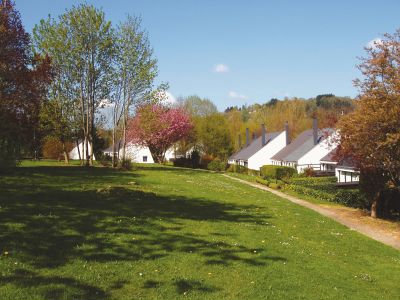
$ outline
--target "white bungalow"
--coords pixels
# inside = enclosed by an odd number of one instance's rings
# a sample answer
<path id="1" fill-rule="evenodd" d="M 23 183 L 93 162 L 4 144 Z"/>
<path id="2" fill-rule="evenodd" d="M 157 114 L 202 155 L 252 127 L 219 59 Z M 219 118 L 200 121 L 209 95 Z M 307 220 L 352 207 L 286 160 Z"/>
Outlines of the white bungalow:
<path id="1" fill-rule="evenodd" d="M 338 164 L 335 170 L 335 175 L 337 179 L 338 184 L 343 185 L 355 185 L 359 184 L 359 180 L 360 173 L 358 169 L 351 162 L 344 160 Z"/>
<path id="2" fill-rule="evenodd" d="M 86 153 L 86 143 L 85 143 L 82 141 L 80 141 L 77 147 L 76 145 L 68 154 L 70 159 L 74 160 L 85 159 Z M 91 153 L 92 147 L 91 143 L 89 141 L 88 146 L 88 153 Z M 93 153 L 93 160 L 95 160 L 95 156 Z"/>
<path id="3" fill-rule="evenodd" d="M 267 133 L 263 124 L 262 127 L 262 132 L 261 136 L 249 142 L 249 131 L 247 127 L 246 132 L 246 146 L 236 153 L 231 156 L 228 160 L 228 164 L 235 164 L 243 166 L 253 170 L 260 170 L 260 167 L 271 164 L 271 158 L 278 152 L 286 146 L 288 141 L 288 134 L 287 125 L 285 126 L 285 130 L 280 132 L 275 132 Z"/>
<path id="4" fill-rule="evenodd" d="M 129 142 L 126 146 L 125 152 L 126 158 L 127 158 L 136 163 L 154 163 L 154 160 L 148 147 L 135 144 L 131 142 Z M 119 152 L 119 157 L 122 157 L 122 149 L 120 149 Z"/>
<path id="5" fill-rule="evenodd" d="M 326 128 L 318 131 L 317 121 L 314 118 L 313 125 L 313 129 L 305 131 L 302 133 L 293 141 L 287 146 L 272 157 L 272 164 L 275 165 L 287 166 L 296 168 L 299 173 L 304 172 L 305 169 L 310 168 L 317 170 L 321 170 L 320 160 L 337 147 L 337 143 L 334 139 L 336 135 L 336 131 L 330 128 Z"/>

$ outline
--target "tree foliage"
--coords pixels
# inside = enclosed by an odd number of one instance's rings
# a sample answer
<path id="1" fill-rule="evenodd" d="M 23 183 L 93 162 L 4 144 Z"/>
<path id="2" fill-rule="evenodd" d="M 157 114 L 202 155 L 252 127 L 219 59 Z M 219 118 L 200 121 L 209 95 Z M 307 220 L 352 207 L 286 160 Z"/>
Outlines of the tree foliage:
<path id="1" fill-rule="evenodd" d="M 21 155 L 21 151 L 31 152 L 35 141 L 35 131 L 37 130 L 39 109 L 42 100 L 46 92 L 46 89 L 51 77 L 50 68 L 50 62 L 48 57 L 34 56 L 31 51 L 30 35 L 24 31 L 19 14 L 15 9 L 13 1 L 0 1 L 0 167 L 13 164 Z"/>
<path id="2" fill-rule="evenodd" d="M 156 162 L 163 162 L 166 152 L 174 143 L 187 136 L 192 128 L 192 126 L 189 115 L 185 111 L 180 108 L 173 108 L 167 107 L 161 104 L 147 104 L 138 108 L 135 117 L 129 122 L 127 134 L 128 140 L 136 144 L 149 147 L 153 157 Z"/>
<path id="3" fill-rule="evenodd" d="M 372 203 L 372 216 L 378 216 L 382 191 L 386 188 L 391 188 L 399 190 L 400 184 L 400 29 L 394 35 L 386 34 L 382 42 L 376 43 L 374 47 L 366 48 L 367 57 L 361 59 L 359 68 L 364 78 L 355 80 L 355 86 L 359 88 L 360 94 L 355 111 L 344 117 L 339 123 L 339 127 L 341 134 L 341 155 L 351 157 L 361 170 L 361 181 L 364 181 L 363 188 L 369 195 Z"/>
<path id="4" fill-rule="evenodd" d="M 90 5 L 83 4 L 66 11 L 57 20 L 49 16 L 47 20 L 42 20 L 34 29 L 35 48 L 38 53 L 51 56 L 54 72 L 54 80 L 49 95 L 49 101 L 58 102 L 51 107 L 58 107 L 58 113 L 50 117 L 54 118 L 47 123 L 61 123 L 65 125 L 61 131 L 53 129 L 62 140 L 68 131 L 66 125 L 72 123 L 74 119 L 78 122 L 86 145 L 85 149 L 92 149 L 90 153 L 85 153 L 84 157 L 88 157 L 87 164 L 93 160 L 93 147 L 88 147 L 88 143 L 93 143 L 95 128 L 94 128 L 96 113 L 102 100 L 110 95 L 114 49 L 113 31 L 110 22 L 105 19 L 104 12 Z"/>

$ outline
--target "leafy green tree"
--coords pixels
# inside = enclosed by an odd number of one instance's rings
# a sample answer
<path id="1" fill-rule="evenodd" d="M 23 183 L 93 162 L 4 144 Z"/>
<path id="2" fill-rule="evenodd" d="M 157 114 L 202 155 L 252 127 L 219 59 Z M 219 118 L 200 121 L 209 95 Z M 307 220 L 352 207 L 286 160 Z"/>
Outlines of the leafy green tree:
<path id="1" fill-rule="evenodd" d="M 196 125 L 196 132 L 199 142 L 201 150 L 207 154 L 225 160 L 232 152 L 232 142 L 230 137 L 230 133 L 228 127 L 228 123 L 223 114 L 217 113 L 218 114 L 213 114 L 200 119 Z"/>
<path id="2" fill-rule="evenodd" d="M 205 117 L 214 114 L 218 112 L 217 108 L 214 103 L 210 100 L 206 98 L 203 99 L 196 95 L 191 95 L 193 96 L 187 96 L 189 97 L 179 99 L 179 100 L 182 104 L 183 108 L 193 117 Z"/>
<path id="3" fill-rule="evenodd" d="M 56 20 L 49 16 L 47 20 L 41 20 L 39 25 L 35 25 L 34 32 L 35 49 L 38 53 L 51 56 L 54 72 L 54 80 L 48 100 L 58 103 L 52 107 L 58 107 L 61 113 L 53 117 L 58 118 L 61 124 L 63 120 L 78 120 L 85 144 L 86 153 L 82 156 L 86 158 L 86 164 L 93 163 L 93 147 L 88 147 L 88 143 L 93 143 L 96 114 L 102 100 L 108 97 L 110 93 L 114 52 L 115 48 L 111 23 L 105 19 L 104 12 L 90 5 L 83 4 L 66 11 Z"/>
<path id="4" fill-rule="evenodd" d="M 130 115 L 135 108 L 150 100 L 152 96 L 151 93 L 154 79 L 157 75 L 157 61 L 153 56 L 153 50 L 150 45 L 147 34 L 141 27 L 141 18 L 128 16 L 127 20 L 119 25 L 115 33 L 115 45 L 116 49 L 113 73 L 114 73 L 113 88 L 113 92 L 111 98 L 112 103 L 113 138 L 112 144 L 115 153 L 116 149 L 117 130 L 120 125 L 122 128 L 122 160 L 125 160 L 126 136 L 128 119 Z M 117 165 L 113 156 L 113 166 Z"/>

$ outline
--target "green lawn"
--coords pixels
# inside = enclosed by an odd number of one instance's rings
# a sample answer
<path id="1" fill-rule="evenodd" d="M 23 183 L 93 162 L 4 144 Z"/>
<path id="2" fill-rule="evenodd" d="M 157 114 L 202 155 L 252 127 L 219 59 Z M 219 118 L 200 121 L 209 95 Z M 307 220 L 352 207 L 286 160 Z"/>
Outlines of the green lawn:
<path id="1" fill-rule="evenodd" d="M 268 193 L 239 183 L 220 174 L 159 166 L 140 167 L 130 172 L 120 172 L 105 168 L 64 167 L 50 162 L 25 163 L 9 175 L 0 175 L 0 299 L 122 299 L 308 299 L 400 299 L 400 252 L 356 233 L 314 212 Z"/>

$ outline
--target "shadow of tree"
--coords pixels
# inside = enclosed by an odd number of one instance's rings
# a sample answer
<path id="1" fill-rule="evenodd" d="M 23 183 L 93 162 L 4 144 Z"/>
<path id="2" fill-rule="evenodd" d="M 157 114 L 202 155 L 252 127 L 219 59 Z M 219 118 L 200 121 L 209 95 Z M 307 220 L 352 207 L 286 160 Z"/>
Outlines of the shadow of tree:
<path id="1" fill-rule="evenodd" d="M 39 270 L 43 268 L 52 269 L 65 265 L 77 259 L 100 262 L 154 260 L 175 253 L 195 253 L 204 258 L 204 263 L 226 265 L 239 261 L 248 265 L 259 266 L 265 265 L 270 260 L 285 260 L 284 258 L 269 256 L 260 248 L 254 249 L 241 245 L 233 245 L 223 242 L 213 242 L 207 237 L 185 232 L 183 222 L 188 220 L 199 221 L 263 224 L 268 216 L 250 213 L 255 207 L 251 205 L 239 205 L 198 198 L 190 198 L 179 196 L 163 196 L 139 190 L 136 185 L 128 185 L 137 175 L 127 172 L 118 172 L 106 168 L 56 167 L 38 167 L 31 169 L 25 168 L 0 181 L 0 244 L 2 248 L 17 252 L 19 261 Z M 57 276 L 48 277 L 20 269 L 10 276 L 0 277 L 0 284 L 11 283 L 21 287 L 38 286 L 47 286 L 45 299 L 57 299 L 66 287 L 71 288 L 71 298 L 90 299 L 106 299 L 109 295 L 102 289 L 82 283 L 73 278 Z M 211 292 L 219 289 L 199 282 L 181 279 L 174 283 L 179 294 L 192 290 Z M 149 288 L 159 286 L 161 282 L 148 282 L 143 286 Z M 124 283 L 113 282 L 114 288 L 120 288 Z"/>
<path id="2" fill-rule="evenodd" d="M 0 282 L 3 284 L 12 283 L 21 289 L 28 289 L 34 287 L 45 287 L 45 291 L 43 295 L 44 299 L 52 300 L 57 299 L 84 299 L 91 300 L 102 299 L 106 300 L 110 298 L 109 294 L 105 292 L 101 289 L 91 285 L 85 284 L 72 278 L 55 276 L 46 276 L 38 275 L 37 273 L 23 269 L 16 269 L 13 276 L 5 276 L 1 277 Z M 66 286 L 70 287 L 69 289 L 65 289 Z"/>

